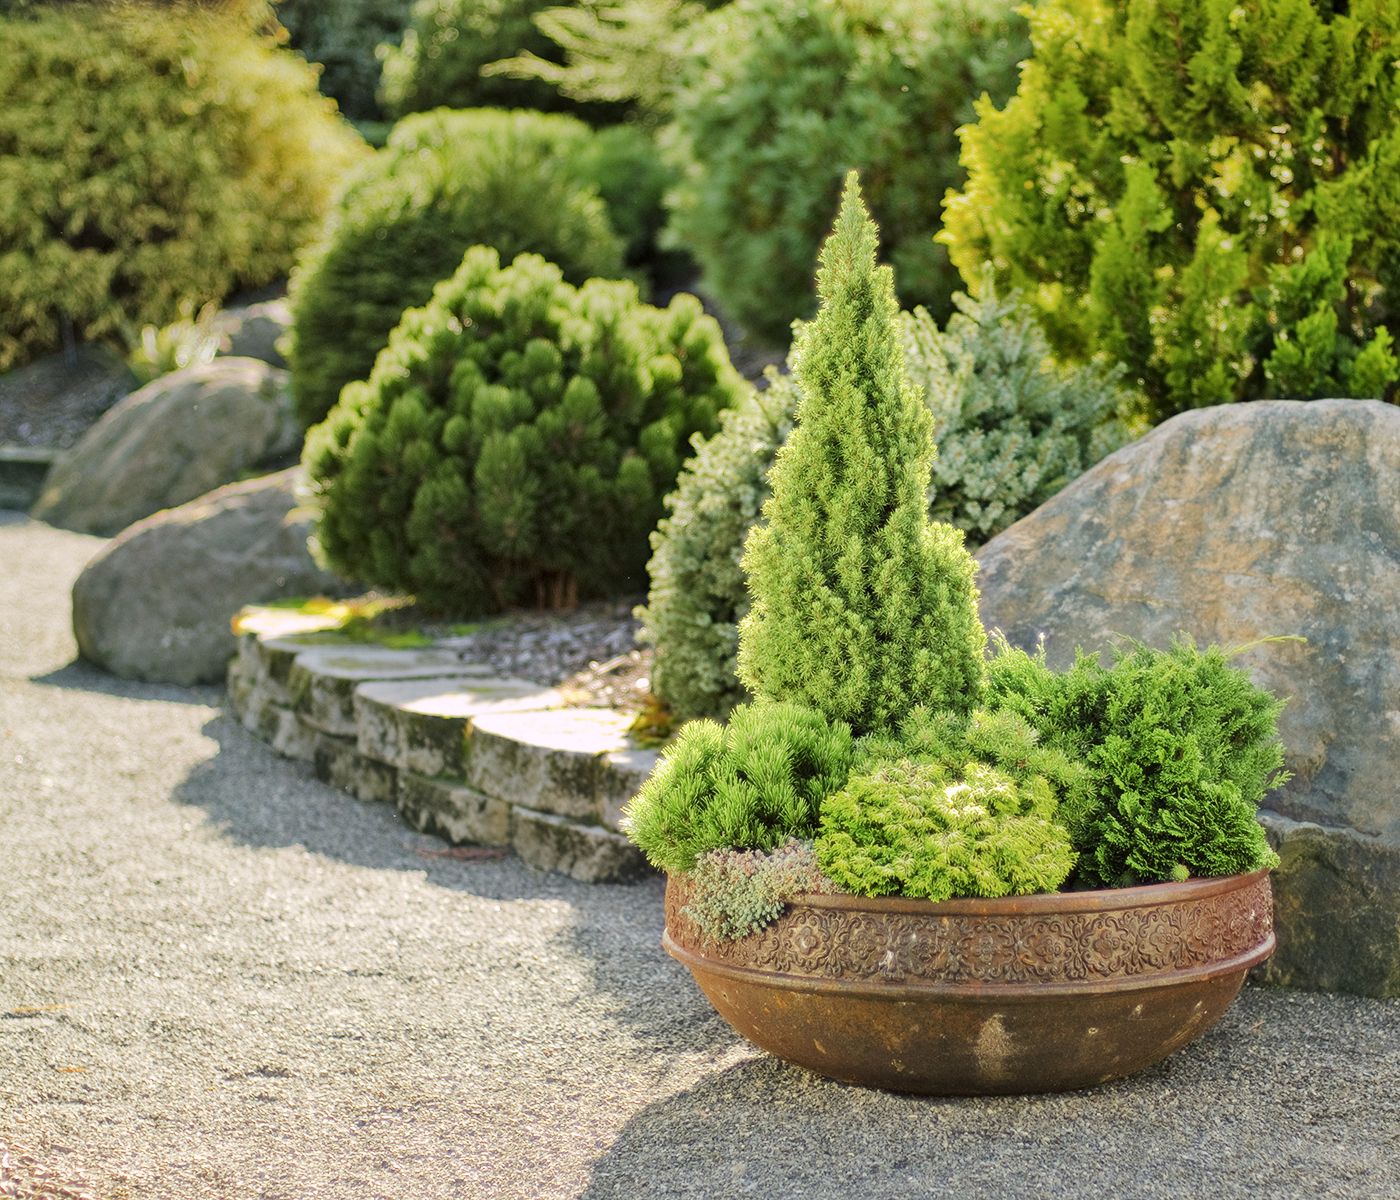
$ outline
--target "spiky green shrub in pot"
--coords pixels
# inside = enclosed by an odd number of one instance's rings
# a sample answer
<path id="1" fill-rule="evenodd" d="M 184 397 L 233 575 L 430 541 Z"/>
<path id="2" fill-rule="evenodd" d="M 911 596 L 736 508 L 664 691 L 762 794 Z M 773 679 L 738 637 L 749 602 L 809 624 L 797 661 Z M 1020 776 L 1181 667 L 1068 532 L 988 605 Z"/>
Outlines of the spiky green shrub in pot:
<path id="1" fill-rule="evenodd" d="M 1352 6 L 1275 0 L 1046 0 L 1030 10 L 1034 51 L 1012 100 L 979 102 L 978 121 L 963 133 L 968 184 L 948 202 L 944 233 L 956 264 L 971 283 L 990 258 L 1002 283 L 1024 289 L 1043 317 L 1058 352 L 1081 357 L 1107 350 L 1141 382 L 1153 421 L 1192 407 L 1260 397 L 1385 396 L 1400 376 L 1393 345 L 1396 318 L 1386 296 L 1397 284 L 1400 201 L 1400 1 L 1374 0 Z"/>
<path id="2" fill-rule="evenodd" d="M 817 285 L 822 304 L 817 318 L 801 332 L 796 350 L 796 374 L 802 394 L 793 431 L 770 472 L 772 494 L 747 541 L 743 560 L 753 602 L 740 627 L 738 676 L 757 697 L 803 702 L 864 732 L 895 724 L 919 704 L 962 711 L 975 704 L 981 687 L 985 636 L 977 615 L 973 562 L 959 530 L 927 520 L 927 501 L 934 450 L 931 416 L 907 375 L 898 334 L 892 271 L 876 265 L 878 237 L 852 172 L 834 232 L 823 247 Z"/>
<path id="3" fill-rule="evenodd" d="M 958 310 L 941 332 L 924 310 L 900 315 L 900 332 L 910 379 L 920 387 L 933 418 L 937 452 L 929 501 L 929 515 L 964 530 L 971 541 L 981 544 L 1039 505 L 1125 439 L 1127 430 L 1116 414 L 1133 403 L 1116 372 L 1096 366 L 1062 367 L 1051 360 L 1045 338 L 1023 305 L 988 288 L 978 301 L 956 297 Z M 648 602 L 642 611 L 643 637 L 656 647 L 651 688 L 678 716 L 720 716 L 745 696 L 736 674 L 738 623 L 749 608 L 741 565 L 742 544 L 768 495 L 767 474 L 790 429 L 800 393 L 795 375 L 771 377 L 768 389 L 725 418 L 717 435 L 701 445 L 682 473 L 653 541 Z"/>
<path id="4" fill-rule="evenodd" d="M 341 172 L 365 152 L 361 141 L 316 91 L 314 74 L 300 59 L 251 32 L 245 18 L 186 7 L 100 6 L 80 4 L 37 8 L 0 21 L 0 302 L 0 371 L 28 361 L 74 338 L 117 340 L 147 324 L 160 326 L 240 288 L 265 285 L 286 274 L 299 246 L 314 234 Z"/>
<path id="5" fill-rule="evenodd" d="M 725 310 L 751 331 L 772 340 L 785 339 L 789 322 L 813 311 L 812 269 L 847 168 L 861 168 L 869 203 L 883 230 L 884 252 L 895 268 L 902 300 L 944 314 L 956 280 L 943 248 L 929 240 L 938 227 L 942 194 L 961 180 L 955 130 L 973 115 L 972 102 L 986 91 L 1000 101 L 1015 88 L 1016 64 L 1026 53 L 1025 25 L 1011 0 L 734 0 L 693 27 L 684 82 L 674 97 L 670 142 L 683 174 L 671 197 L 673 234 L 697 257 L 709 288 Z"/>
<path id="6" fill-rule="evenodd" d="M 754 602 L 741 627 L 740 663 L 761 699 L 739 711 L 728 729 L 706 719 L 687 725 L 626 813 L 626 828 L 653 861 L 678 875 L 684 913 L 712 940 L 747 936 L 799 897 L 799 889 L 940 900 L 961 896 L 991 897 L 1257 870 L 1275 863 L 1253 814 L 1265 790 L 1281 780 L 1275 702 L 1229 665 L 1223 652 L 1180 643 L 1167 653 L 1135 648 L 1107 670 L 1087 659 L 1058 677 L 1039 659 L 999 645 L 988 675 L 970 562 L 957 529 L 928 522 L 926 501 L 933 450 L 929 415 L 905 377 L 889 268 L 876 267 L 876 238 L 852 175 L 818 275 L 822 309 L 800 338 L 797 365 L 802 392 L 796 424 L 772 471 L 773 493 L 744 555 Z M 833 733 L 850 752 L 832 755 Z M 827 747 L 816 769 L 811 746 Z M 848 724 L 862 735 L 849 746 Z"/>
<path id="7" fill-rule="evenodd" d="M 1201 650 L 1184 638 L 1162 653 L 1143 646 L 1125 647 L 1110 668 L 1082 655 L 1067 673 L 1051 673 L 1042 658 L 1002 645 L 990 661 L 989 703 L 1017 713 L 1037 729 L 1048 746 L 1059 748 L 1087 766 L 1089 792 L 1061 814 L 1080 857 L 1076 878 L 1084 886 L 1114 886 L 1245 872 L 1278 865 L 1255 815 L 1266 793 L 1287 780 L 1276 724 L 1282 703 L 1253 684 L 1219 647 Z"/>
<path id="8" fill-rule="evenodd" d="M 459 108 L 496 105 L 539 109 L 560 107 L 558 93 L 539 80 L 482 75 L 483 66 L 526 52 L 547 59 L 558 58 L 558 48 L 534 25 L 533 17 L 553 4 L 555 0 L 416 0 L 400 43 L 383 50 L 381 98 L 387 110 L 398 116 L 440 107 Z"/>
<path id="9" fill-rule="evenodd" d="M 520 604 L 568 605 L 583 597 L 618 594 L 636 586 L 645 558 L 647 537 L 693 433 L 708 431 L 744 386 L 730 364 L 717 326 L 692 297 L 680 295 L 664 311 L 640 303 L 633 283 L 592 280 L 578 289 L 565 282 L 559 267 L 527 254 L 503 268 L 494 248 L 474 246 L 425 307 L 407 312 L 368 379 L 348 386 L 328 419 L 308 434 L 303 459 L 321 510 L 316 536 L 327 559 L 346 575 L 381 587 L 414 594 L 429 607 L 461 614 L 492 612 Z"/>
<path id="10" fill-rule="evenodd" d="M 824 800 L 815 854 L 824 875 L 844 890 L 864 895 L 899 895 L 938 900 L 959 896 L 996 896 L 1058 890 L 1077 859 L 1060 813 L 1084 802 L 1090 780 L 1084 768 L 1060 751 L 1042 745 L 1034 728 L 1019 715 L 979 710 L 965 718 L 918 708 L 895 733 L 864 739 L 859 761 L 845 788 Z"/>
<path id="11" fill-rule="evenodd" d="M 367 378 L 377 354 L 406 309 L 427 303 L 435 284 L 455 271 L 466 249 L 476 243 L 492 245 L 507 259 L 529 251 L 556 262 L 569 282 L 622 273 L 624 248 L 595 183 L 576 166 L 594 135 L 583 123 L 561 115 L 483 110 L 420 114 L 398 124 L 385 147 L 345 182 L 320 241 L 306 252 L 292 280 L 293 331 L 289 359 L 299 414 L 308 425 L 327 414 L 347 382 Z"/>
<path id="12" fill-rule="evenodd" d="M 792 838 L 808 837 L 815 831 L 821 801 L 844 783 L 855 755 L 850 726 L 797 703 L 760 702 L 737 709 L 726 726 L 705 719 L 688 724 L 628 809 L 627 830 L 655 866 L 671 872 L 688 872 L 702 855 L 727 848 L 771 850 Z"/>

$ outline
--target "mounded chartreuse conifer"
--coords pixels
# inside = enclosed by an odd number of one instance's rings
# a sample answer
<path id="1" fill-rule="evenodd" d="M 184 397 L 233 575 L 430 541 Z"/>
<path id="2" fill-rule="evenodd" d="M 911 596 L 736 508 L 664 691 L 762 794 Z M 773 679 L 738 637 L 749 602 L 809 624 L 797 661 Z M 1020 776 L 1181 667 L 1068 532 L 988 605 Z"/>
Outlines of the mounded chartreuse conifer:
<path id="1" fill-rule="evenodd" d="M 906 376 L 891 270 L 876 263 L 878 234 L 863 205 L 855 172 L 849 174 L 834 231 L 823 248 L 818 276 L 819 314 L 799 335 L 795 371 L 802 390 L 795 429 L 774 464 L 765 524 L 751 532 L 743 558 L 753 602 L 740 630 L 739 676 L 756 696 L 805 704 L 862 732 L 895 725 L 919 704 L 964 712 L 977 703 L 983 683 L 985 636 L 976 609 L 975 566 L 958 529 L 928 521 L 927 502 L 934 449 L 931 416 Z"/>
<path id="2" fill-rule="evenodd" d="M 425 307 L 406 313 L 367 381 L 350 383 L 327 419 L 308 433 L 303 460 L 321 511 L 316 536 L 327 559 L 350 578 L 416 595 L 427 607 L 468 616 L 529 604 L 558 606 L 636 588 L 645 559 L 647 538 L 693 434 L 713 430 L 718 412 L 739 397 L 744 384 L 729 362 L 718 327 L 692 296 L 679 295 L 663 310 L 641 303 L 632 283 L 592 279 L 578 289 L 564 281 L 559 267 L 528 254 L 503 267 L 493 247 L 474 246 Z"/>
<path id="3" fill-rule="evenodd" d="M 1394 294 L 1400 279 L 1400 120 L 1400 0 L 1367 0 L 1349 5 L 1286 0 L 1044 0 L 1028 8 L 1034 51 L 1022 71 L 1018 92 L 1000 110 L 984 97 L 976 123 L 962 130 L 967 185 L 948 201 L 942 237 L 964 278 L 974 286 L 987 260 L 995 263 L 999 284 L 1021 289 L 1036 305 L 1058 352 L 1082 359 L 1107 350 L 1142 384 L 1153 421 L 1193 407 L 1257 398 L 1386 397 L 1400 379 Z"/>

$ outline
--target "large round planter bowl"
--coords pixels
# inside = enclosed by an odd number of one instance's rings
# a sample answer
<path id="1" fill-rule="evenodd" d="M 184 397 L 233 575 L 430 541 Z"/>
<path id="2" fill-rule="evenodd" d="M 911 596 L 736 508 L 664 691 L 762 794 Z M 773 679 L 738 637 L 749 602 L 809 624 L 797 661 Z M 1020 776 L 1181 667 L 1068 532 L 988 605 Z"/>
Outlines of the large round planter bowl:
<path id="1" fill-rule="evenodd" d="M 828 895 L 800 896 L 774 924 L 727 944 L 708 942 L 686 915 L 687 885 L 683 876 L 668 881 L 664 947 L 688 968 L 721 1015 L 750 1041 L 781 1058 L 838 1080 L 893 1090 L 927 1094 L 1033 1093 L 1090 1087 L 1138 1072 L 1197 1038 L 1223 1016 L 1250 968 L 1267 958 L 1275 946 L 1268 872 L 1121 889 L 944 902 Z"/>

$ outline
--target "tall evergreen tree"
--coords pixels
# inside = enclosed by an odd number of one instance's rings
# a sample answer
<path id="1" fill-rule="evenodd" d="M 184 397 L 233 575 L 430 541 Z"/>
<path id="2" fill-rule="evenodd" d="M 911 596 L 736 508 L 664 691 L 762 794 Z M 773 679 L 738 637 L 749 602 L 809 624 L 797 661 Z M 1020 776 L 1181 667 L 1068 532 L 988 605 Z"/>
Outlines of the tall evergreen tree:
<path id="1" fill-rule="evenodd" d="M 878 232 L 863 203 L 856 174 L 849 174 L 834 231 L 823 248 L 818 276 L 819 313 L 799 337 L 795 367 L 802 393 L 794 432 L 774 464 L 764 523 L 749 536 L 744 559 L 753 604 L 740 629 L 739 673 L 757 697 L 804 703 L 863 732 L 893 726 L 918 704 L 966 711 L 977 701 L 983 683 L 985 635 L 976 610 L 975 567 L 958 530 L 926 518 L 934 448 L 930 414 L 906 376 L 891 269 L 877 265 Z"/>

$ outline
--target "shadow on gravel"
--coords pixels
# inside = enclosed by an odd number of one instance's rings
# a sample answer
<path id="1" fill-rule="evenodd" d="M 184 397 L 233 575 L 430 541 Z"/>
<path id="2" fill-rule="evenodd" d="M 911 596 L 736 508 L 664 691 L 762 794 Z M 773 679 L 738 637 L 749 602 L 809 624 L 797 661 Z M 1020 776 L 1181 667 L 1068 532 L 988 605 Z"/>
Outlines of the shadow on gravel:
<path id="1" fill-rule="evenodd" d="M 1131 1079 L 1088 1091 L 1023 1097 L 919 1098 L 837 1084 L 764 1055 L 744 1060 L 638 1112 L 595 1166 L 585 1200 L 732 1195 L 827 1197 L 1005 1196 L 1227 1197 L 1400 1196 L 1400 1166 L 1393 1154 L 1400 1093 L 1376 1090 L 1400 1069 L 1400 1005 L 1251 985 L 1218 1025 L 1192 1046 Z"/>
<path id="2" fill-rule="evenodd" d="M 575 914 L 559 948 L 590 963 L 596 992 L 608 997 L 615 1018 L 638 1042 L 672 1051 L 721 1053 L 739 1041 L 695 987 L 687 971 L 661 951 L 662 881 L 658 876 L 628 885 L 587 884 L 527 867 L 514 855 L 473 860 L 449 857 L 446 841 L 412 830 L 389 804 L 363 802 L 315 779 L 309 765 L 282 758 L 224 712 L 203 725 L 201 732 L 218 746 L 217 752 L 191 770 L 172 795 L 177 802 L 203 809 L 228 838 L 246 846 L 262 848 L 303 847 L 309 852 L 361 868 L 420 872 L 431 885 L 497 902 L 544 899 L 566 902 Z"/>
<path id="3" fill-rule="evenodd" d="M 111 674 L 81 659 L 75 659 L 65 666 L 43 674 L 29 677 L 31 682 L 39 685 L 97 693 L 127 699 L 184 703 L 209 707 L 217 706 L 221 701 L 222 690 L 216 685 L 186 687 L 125 679 Z"/>

